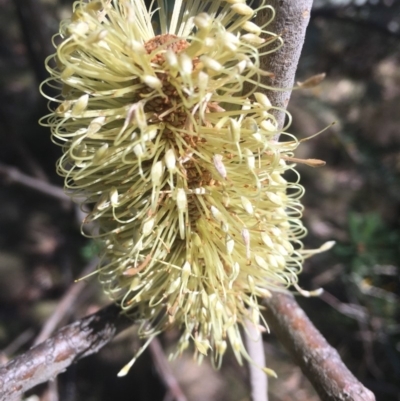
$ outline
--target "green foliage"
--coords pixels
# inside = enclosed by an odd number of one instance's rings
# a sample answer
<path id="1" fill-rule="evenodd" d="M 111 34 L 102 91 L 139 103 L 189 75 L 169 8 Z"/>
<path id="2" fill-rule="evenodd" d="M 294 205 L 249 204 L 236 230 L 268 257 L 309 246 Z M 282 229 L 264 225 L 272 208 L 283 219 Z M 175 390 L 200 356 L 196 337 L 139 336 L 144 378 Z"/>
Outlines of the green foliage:
<path id="1" fill-rule="evenodd" d="M 336 251 L 338 255 L 346 260 L 351 274 L 363 277 L 373 274 L 374 267 L 383 265 L 394 264 L 400 260 L 400 232 L 391 230 L 386 225 L 377 213 L 363 214 L 351 213 L 348 220 L 349 244 L 338 244 Z"/>
<path id="2" fill-rule="evenodd" d="M 366 311 L 366 323 L 372 330 L 374 341 L 381 343 L 375 346 L 375 350 L 386 354 L 387 360 L 391 367 L 394 377 L 400 373 L 400 358 L 398 344 L 400 344 L 400 337 L 397 321 L 400 314 L 399 302 L 400 286 L 399 268 L 400 262 L 400 232 L 389 228 L 377 213 L 363 214 L 351 213 L 348 222 L 349 244 L 338 244 L 336 251 L 337 255 L 342 259 L 348 270 L 343 280 L 346 287 L 350 302 L 358 304 L 364 307 Z"/>
<path id="3" fill-rule="evenodd" d="M 80 252 L 83 259 L 87 262 L 91 261 L 92 260 L 97 256 L 101 249 L 101 245 L 98 241 L 90 240 L 86 245 L 81 248 Z"/>

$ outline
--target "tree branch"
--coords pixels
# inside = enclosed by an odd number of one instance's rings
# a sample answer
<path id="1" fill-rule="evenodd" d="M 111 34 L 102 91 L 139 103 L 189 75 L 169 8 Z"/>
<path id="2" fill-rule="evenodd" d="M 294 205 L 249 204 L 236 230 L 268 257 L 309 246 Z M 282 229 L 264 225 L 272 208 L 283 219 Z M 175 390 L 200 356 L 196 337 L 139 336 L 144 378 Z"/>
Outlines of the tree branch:
<path id="1" fill-rule="evenodd" d="M 274 7 L 276 14 L 275 18 L 268 28 L 269 30 L 278 34 L 283 38 L 284 44 L 278 51 L 264 57 L 261 61 L 261 68 L 273 74 L 272 78 L 265 78 L 264 83 L 283 90 L 284 91 L 270 90 L 265 91 L 273 106 L 286 109 L 290 99 L 291 91 L 295 81 L 295 76 L 301 52 L 304 42 L 306 29 L 309 21 L 312 4 L 312 0 L 269 0 L 268 3 Z M 273 110 L 273 113 L 277 120 L 280 128 L 284 127 L 285 114 L 279 110 Z M 269 10 L 257 13 L 256 23 L 261 26 L 269 16 Z M 275 42 L 272 46 L 276 46 Z"/>
<path id="2" fill-rule="evenodd" d="M 46 341 L 32 348 L 25 353 L 17 357 L 0 369 L 0 401 L 14 401 L 26 391 L 39 384 L 50 380 L 62 372 L 75 361 L 97 352 L 110 341 L 115 335 L 131 325 L 132 321 L 125 316 L 120 314 L 120 309 L 115 305 L 111 305 L 93 314 L 62 328 Z"/>
<path id="3" fill-rule="evenodd" d="M 297 303 L 291 294 L 276 293 L 264 302 L 267 307 L 265 314 L 266 319 L 272 330 L 310 381 L 323 401 L 375 401 L 375 397 L 372 392 L 363 386 L 353 375 L 343 363 L 337 351 L 329 345 L 321 333 L 317 330 Z"/>
<path id="4" fill-rule="evenodd" d="M 166 388 L 171 395 L 175 401 L 187 401 L 187 399 L 179 385 L 177 380 L 173 373 L 170 365 L 165 355 L 160 342 L 156 336 L 149 344 L 149 350 L 152 356 L 156 370 L 157 370 Z"/>
<path id="5" fill-rule="evenodd" d="M 49 196 L 54 197 L 61 200 L 65 202 L 71 203 L 71 199 L 65 194 L 63 189 L 56 186 L 48 183 L 41 179 L 29 176 L 19 171 L 17 168 L 0 163 L 0 176 L 4 176 L 6 180 L 11 183 L 17 183 L 25 186 L 34 190 L 45 194 Z"/>
<path id="6" fill-rule="evenodd" d="M 248 365 L 250 383 L 251 393 L 251 401 L 268 401 L 268 381 L 266 373 L 259 367 L 265 367 L 266 365 L 264 346 L 262 335 L 252 322 L 246 320 L 246 328 L 244 331 L 243 329 L 245 341 L 247 351 L 254 364 L 250 363 Z"/>
<path id="7" fill-rule="evenodd" d="M 81 279 L 80 281 L 72 283 L 68 290 L 59 301 L 55 309 L 41 329 L 33 344 L 35 346 L 47 340 L 67 314 L 73 311 L 73 307 L 80 294 L 87 285 L 87 281 Z M 83 270 L 80 275 L 80 277 L 84 277 L 92 272 L 98 265 L 98 258 L 93 258 Z"/>
<path id="8" fill-rule="evenodd" d="M 291 295 L 279 293 L 274 293 L 272 297 L 264 301 L 267 306 L 266 319 L 272 329 L 308 378 L 324 401 L 375 401 L 374 395 L 357 380 L 342 362 L 337 351 L 330 346 L 325 339 L 313 325 Z M 266 83 L 275 87 L 285 89 L 287 91 L 265 91 L 272 105 L 286 110 L 291 94 L 291 89 L 294 84 L 297 67 L 304 41 L 306 29 L 309 21 L 312 4 L 312 0 L 270 0 L 269 3 L 276 9 L 276 17 L 270 30 L 281 35 L 285 45 L 279 50 L 265 57 L 261 61 L 262 68 L 272 74 L 273 78 L 266 78 Z M 285 115 L 282 110 L 273 110 L 274 114 L 281 130 L 284 125 Z M 257 14 L 258 25 L 267 17 L 264 13 Z"/>

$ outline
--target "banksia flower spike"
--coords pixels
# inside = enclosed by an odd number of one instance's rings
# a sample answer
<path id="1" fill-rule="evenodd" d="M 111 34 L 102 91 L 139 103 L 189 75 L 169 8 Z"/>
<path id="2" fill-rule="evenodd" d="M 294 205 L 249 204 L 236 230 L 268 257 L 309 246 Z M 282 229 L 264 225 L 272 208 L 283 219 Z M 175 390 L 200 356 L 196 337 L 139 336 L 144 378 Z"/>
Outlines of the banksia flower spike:
<path id="1" fill-rule="evenodd" d="M 62 147 L 64 153 L 58 163 L 58 173 L 65 177 L 65 189 L 75 200 L 87 205 L 90 209 L 84 223 L 97 222 L 97 231 L 90 235 L 101 240 L 103 247 L 98 274 L 106 292 L 142 322 L 141 334 L 149 338 L 175 323 L 184 330 L 176 351 L 178 355 L 193 341 L 197 357 L 212 353 L 218 365 L 229 342 L 238 360 L 248 357 L 241 338 L 240 327 L 247 319 L 260 328 L 262 318 L 257 298 L 271 296 L 270 291 L 296 285 L 304 257 L 301 239 L 306 233 L 301 221 L 303 188 L 296 182 L 288 183 L 282 174 L 295 167 L 290 160 L 299 142 L 291 134 L 281 134 L 289 139 L 278 143 L 273 139 L 279 132 L 269 99 L 261 92 L 260 75 L 267 74 L 260 69 L 260 57 L 282 46 L 280 38 L 267 30 L 268 22 L 259 27 L 251 21 L 257 11 L 269 8 L 273 17 L 274 10 L 263 2 L 256 9 L 240 0 L 218 1 L 177 0 L 170 9 L 160 0 L 150 10 L 142 0 L 75 1 L 72 18 L 61 23 L 57 52 L 47 60 L 47 68 L 51 76 L 44 84 L 61 89 L 61 97 L 49 98 L 56 107 L 42 122 L 51 128 L 53 140 Z"/>

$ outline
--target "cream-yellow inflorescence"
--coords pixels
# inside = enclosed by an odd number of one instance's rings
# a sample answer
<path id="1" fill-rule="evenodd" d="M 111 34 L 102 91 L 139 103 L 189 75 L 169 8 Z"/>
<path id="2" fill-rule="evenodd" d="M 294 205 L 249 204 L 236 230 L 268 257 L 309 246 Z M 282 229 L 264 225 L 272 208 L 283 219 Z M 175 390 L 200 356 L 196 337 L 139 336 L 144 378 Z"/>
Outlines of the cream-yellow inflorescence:
<path id="1" fill-rule="evenodd" d="M 47 68 L 51 76 L 44 84 L 60 88 L 61 96 L 50 99 L 54 110 L 43 120 L 51 129 L 54 142 L 62 146 L 64 154 L 58 162 L 58 173 L 64 177 L 68 194 L 91 208 L 83 224 L 97 222 L 98 229 L 90 236 L 101 239 L 103 246 L 98 274 L 106 292 L 143 322 L 141 333 L 145 336 L 151 336 L 175 322 L 184 330 L 176 352 L 182 352 L 192 339 L 199 357 L 212 351 L 218 363 L 230 342 L 239 361 L 247 356 L 238 327 L 248 320 L 258 327 L 262 321 L 258 297 L 269 297 L 271 289 L 282 289 L 296 283 L 303 261 L 302 242 L 305 230 L 301 222 L 303 188 L 296 182 L 288 183 L 282 174 L 294 167 L 289 162 L 298 143 L 295 137 L 284 133 L 288 140 L 280 142 L 273 140 L 279 132 L 269 99 L 259 91 L 261 74 L 260 57 L 281 47 L 280 37 L 266 30 L 269 21 L 260 27 L 251 21 L 257 11 L 273 8 L 262 3 L 255 10 L 244 1 L 178 0 L 170 11 L 164 1 L 157 1 L 150 11 L 142 0 L 75 1 L 72 19 L 62 22 L 56 53 L 47 60 Z"/>

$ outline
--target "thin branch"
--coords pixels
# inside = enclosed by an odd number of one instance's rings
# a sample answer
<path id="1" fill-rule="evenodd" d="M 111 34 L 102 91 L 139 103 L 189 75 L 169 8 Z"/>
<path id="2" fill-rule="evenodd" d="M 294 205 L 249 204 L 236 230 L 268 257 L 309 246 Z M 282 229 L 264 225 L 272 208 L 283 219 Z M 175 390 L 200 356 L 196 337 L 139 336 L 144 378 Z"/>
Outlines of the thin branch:
<path id="1" fill-rule="evenodd" d="M 54 197 L 61 200 L 65 202 L 71 203 L 71 199 L 64 193 L 63 189 L 48 183 L 40 179 L 29 176 L 20 172 L 17 168 L 0 163 L 0 175 L 4 176 L 8 182 L 17 183 L 45 194 L 49 196 Z"/>
<path id="2" fill-rule="evenodd" d="M 318 297 L 340 313 L 351 318 L 364 322 L 368 320 L 369 317 L 367 309 L 359 305 L 352 304 L 348 303 L 344 303 L 339 300 L 329 292 L 325 291 Z"/>
<path id="3" fill-rule="evenodd" d="M 57 305 L 57 306 L 51 315 L 43 326 L 39 334 L 34 341 L 34 345 L 37 345 L 46 340 L 54 331 L 58 325 L 63 319 L 67 314 L 73 310 L 72 308 L 79 295 L 87 285 L 87 282 L 83 280 L 72 284 L 68 290 L 60 300 Z M 81 276 L 84 277 L 90 273 L 94 270 L 98 263 L 97 258 L 94 258 L 83 270 Z"/>
<path id="4" fill-rule="evenodd" d="M 249 370 L 251 393 L 251 397 L 252 401 L 268 401 L 268 382 L 266 373 L 259 367 L 266 367 L 265 355 L 262 336 L 252 322 L 246 320 L 246 330 L 244 330 L 245 336 L 246 349 L 254 364 L 249 363 L 248 366 Z"/>
<path id="5" fill-rule="evenodd" d="M 171 398 L 177 401 L 187 401 L 187 399 L 180 387 L 176 379 L 166 358 L 162 348 L 160 342 L 156 336 L 149 345 L 149 351 L 150 351 L 156 368 L 161 378 L 168 390 L 171 395 Z"/>
<path id="6" fill-rule="evenodd" d="M 357 319 L 359 330 L 364 351 L 364 355 L 366 364 L 369 371 L 374 377 L 380 379 L 384 376 L 382 371 L 379 368 L 375 361 L 373 349 L 373 333 L 371 333 L 370 328 L 368 322 L 372 321 L 370 315 L 365 317 L 365 319 Z M 349 298 L 352 303 L 360 308 L 362 308 L 354 292 L 348 291 Z"/>
<path id="7" fill-rule="evenodd" d="M 375 397 L 372 392 L 363 386 L 354 376 L 343 363 L 337 351 L 331 347 L 321 333 L 317 330 L 297 303 L 291 294 L 274 293 L 272 297 L 263 301 L 267 307 L 265 315 L 269 325 L 279 340 L 285 347 L 294 360 L 300 367 L 320 396 L 322 401 L 375 401 Z"/>
<path id="8" fill-rule="evenodd" d="M 0 355 L 5 357 L 7 361 L 9 360 L 9 356 L 14 354 L 23 346 L 29 342 L 33 338 L 35 334 L 34 330 L 30 328 L 26 330 L 19 335 L 5 348 L 0 352 Z"/>
<path id="9" fill-rule="evenodd" d="M 0 369 L 0 401 L 14 401 L 25 392 L 38 384 L 48 381 L 55 377 L 76 361 L 82 358 L 98 352 L 104 346 L 118 333 L 132 325 L 132 321 L 120 313 L 120 309 L 115 305 L 111 305 L 91 315 L 62 328 L 46 341 L 32 348 L 23 354 L 17 357 Z"/>
<path id="10" fill-rule="evenodd" d="M 60 397 L 59 398 L 58 379 L 56 378 L 53 380 L 49 381 L 48 386 L 47 393 L 45 397 L 45 400 L 52 401 L 59 401 Z"/>
<path id="11" fill-rule="evenodd" d="M 73 311 L 73 307 L 80 294 L 86 286 L 87 282 L 83 280 L 76 283 L 74 282 L 63 296 L 58 303 L 56 308 L 43 326 L 40 332 L 34 341 L 33 346 L 40 344 L 47 339 L 54 331 L 63 319 Z M 48 382 L 47 397 L 50 401 L 59 401 L 57 379 L 56 378 Z M 83 270 L 80 277 L 84 277 L 94 270 L 98 262 L 97 257 L 88 263 L 88 265 Z"/>

